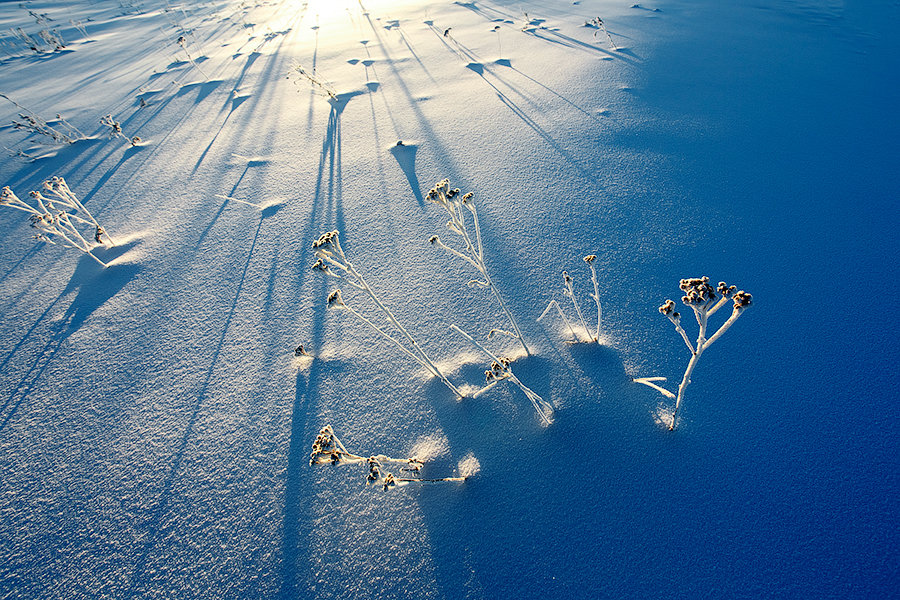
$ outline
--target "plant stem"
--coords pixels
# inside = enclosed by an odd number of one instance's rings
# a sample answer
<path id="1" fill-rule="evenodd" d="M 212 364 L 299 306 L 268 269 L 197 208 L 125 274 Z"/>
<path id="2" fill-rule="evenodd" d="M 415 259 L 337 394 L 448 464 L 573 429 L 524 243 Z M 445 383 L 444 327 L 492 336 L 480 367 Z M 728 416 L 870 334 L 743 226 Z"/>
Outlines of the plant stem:
<path id="1" fill-rule="evenodd" d="M 601 324 L 602 308 L 599 299 L 599 286 L 596 271 L 591 261 L 588 264 L 592 274 L 592 281 L 594 289 L 594 293 L 592 297 L 596 303 L 597 309 L 597 327 L 594 339 L 599 342 L 599 335 Z"/>

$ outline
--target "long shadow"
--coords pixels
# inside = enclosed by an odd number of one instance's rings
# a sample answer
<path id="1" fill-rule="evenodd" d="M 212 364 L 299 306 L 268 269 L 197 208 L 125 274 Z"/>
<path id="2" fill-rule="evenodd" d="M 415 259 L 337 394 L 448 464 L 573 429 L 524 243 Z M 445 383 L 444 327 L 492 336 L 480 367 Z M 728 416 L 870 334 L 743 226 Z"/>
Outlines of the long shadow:
<path id="1" fill-rule="evenodd" d="M 7 356 L 0 367 L 4 367 L 19 348 L 31 337 L 38 326 L 62 298 L 76 291 L 75 297 L 60 320 L 54 325 L 49 343 L 36 353 L 37 357 L 0 409 L 0 432 L 6 427 L 20 406 L 34 389 L 43 374 L 67 339 L 81 327 L 86 319 L 121 290 L 141 270 L 138 264 L 111 265 L 104 269 L 85 255 L 80 261 L 68 285 L 56 300 L 49 306 Z M 109 261 L 122 254 L 135 245 L 133 243 L 116 247 L 107 251 L 103 258 Z"/>
<path id="2" fill-rule="evenodd" d="M 551 134 L 545 130 L 508 97 L 489 81 L 485 78 L 484 80 L 494 89 L 499 99 L 518 117 L 536 133 L 550 146 L 562 156 L 583 176 L 587 178 L 593 177 L 590 171 L 578 163 L 574 156 L 561 146 Z"/>
<path id="3" fill-rule="evenodd" d="M 452 52 L 464 61 L 469 60 L 465 67 L 480 76 L 484 82 L 493 88 L 498 98 L 518 117 L 562 156 L 585 177 L 591 177 L 589 170 L 582 166 L 571 153 L 565 150 L 553 136 L 532 118 L 515 102 L 487 78 L 488 74 L 527 101 L 532 102 L 521 91 L 506 81 L 483 63 L 475 53 L 451 36 L 443 36 L 437 28 L 430 26 L 432 30 L 441 42 Z"/>
<path id="4" fill-rule="evenodd" d="M 520 75 L 535 84 L 556 96 L 564 102 L 593 120 L 598 122 L 602 122 L 597 116 L 584 109 L 556 91 L 518 69 L 513 67 L 511 63 L 501 63 L 497 62 L 503 66 L 507 66 Z"/>
<path id="5" fill-rule="evenodd" d="M 145 148 L 137 147 L 132 147 L 126 149 L 123 155 L 116 164 L 108 169 L 92 188 L 84 196 L 82 200 L 83 204 L 89 202 L 93 197 L 116 173 L 127 161 L 141 152 Z"/>
<path id="6" fill-rule="evenodd" d="M 342 197 L 341 126 L 341 114 L 349 101 L 355 96 L 363 93 L 358 91 L 338 95 L 336 99 L 329 101 L 331 108 L 319 162 L 313 202 L 314 212 L 321 203 L 324 197 L 329 214 L 333 213 L 336 227 L 340 231 L 344 231 L 344 221 Z"/>
<path id="7" fill-rule="evenodd" d="M 312 421 L 323 364 L 321 359 L 314 358 L 307 375 L 298 368 L 286 475 L 283 523 L 281 587 L 278 596 L 284 600 L 302 597 L 307 591 L 307 568 L 299 563 L 309 557 L 309 527 L 313 517 L 310 495 L 304 488 L 308 485 L 308 448 L 317 426 Z M 316 228 L 320 220 L 327 221 L 332 212 L 339 229 L 343 230 L 343 217 L 341 205 L 341 143 L 340 122 L 341 114 L 349 101 L 361 91 L 342 95 L 330 102 L 331 109 L 321 152 L 313 201 L 305 230 L 301 235 L 302 244 L 306 248 L 319 233 Z M 324 336 L 326 283 L 323 278 L 316 285 L 318 301 L 311 317 L 310 346 L 315 354 L 322 346 Z M 294 285 L 299 288 L 310 270 L 302 268 Z"/>
<path id="8" fill-rule="evenodd" d="M 299 368 L 296 377 L 296 389 L 292 412 L 291 430 L 286 469 L 282 533 L 282 561 L 281 588 L 278 597 L 287 600 L 301 597 L 306 587 L 304 582 L 306 570 L 299 563 L 309 556 L 308 528 L 311 521 L 312 512 L 309 500 L 310 494 L 304 490 L 308 485 L 308 449 L 315 436 L 316 424 L 312 422 L 322 368 L 319 360 L 314 360 L 307 375 Z"/>
<path id="9" fill-rule="evenodd" d="M 309 480 L 308 450 L 319 424 L 313 423 L 324 361 L 315 357 L 306 375 L 301 367 L 297 369 L 295 395 L 292 411 L 291 432 L 287 460 L 283 521 L 281 586 L 278 597 L 287 600 L 303 597 L 308 588 L 299 574 L 308 572 L 298 563 L 309 558 L 309 529 L 313 520 L 313 507 L 310 501 L 312 495 L 306 490 Z M 317 301 L 309 322 L 311 329 L 308 339 L 313 353 L 318 352 L 323 346 L 326 311 L 324 299 L 327 293 L 327 282 L 322 278 L 315 284 Z M 314 213 L 310 218 L 310 224 L 315 223 Z M 304 269 L 303 278 L 310 270 Z"/>
<path id="10" fill-rule="evenodd" d="M 224 200 L 208 224 L 201 233 L 195 245 L 195 250 L 198 250 L 230 202 L 229 200 Z M 245 167 L 237 181 L 233 186 L 227 196 L 232 197 L 240 186 L 243 180 L 251 168 L 252 161 L 249 161 Z"/>
<path id="11" fill-rule="evenodd" d="M 407 179 L 414 195 L 420 206 L 424 206 L 424 199 L 421 191 L 421 187 L 416 172 L 415 163 L 415 159 L 418 146 L 414 144 L 401 144 L 399 143 L 389 149 L 391 153 L 397 161 L 400 167 Z"/>
<path id="12" fill-rule="evenodd" d="M 318 46 L 319 37 L 318 14 L 317 17 L 317 24 L 312 28 L 315 32 L 315 37 L 314 50 L 312 58 L 312 73 L 315 74 L 317 66 Z M 307 131 L 312 127 L 313 113 L 313 102 L 315 98 L 315 91 L 310 87 L 309 104 L 307 119 Z"/>
<path id="13" fill-rule="evenodd" d="M 147 561 L 163 529 L 163 519 L 167 512 L 179 471 L 201 413 L 201 408 L 206 397 L 232 321 L 236 311 L 263 222 L 261 218 L 250 247 L 238 284 L 232 304 L 226 317 L 216 346 L 212 352 L 212 359 L 190 408 L 190 416 L 183 435 L 174 450 L 156 505 L 147 511 L 148 515 L 143 527 L 145 531 L 145 539 L 130 575 L 126 593 L 122 596 L 127 598 L 134 597 L 143 587 Z"/>
<path id="14" fill-rule="evenodd" d="M 452 173 L 455 169 L 455 162 L 443 145 L 439 141 L 439 137 L 422 111 L 413 95 L 406 84 L 388 47 L 384 42 L 378 29 L 360 1 L 360 6 L 374 36 L 379 44 L 387 64 L 390 68 L 418 123 L 423 135 L 430 141 L 429 148 L 434 154 L 439 163 L 444 164 L 445 172 Z"/>
<path id="15" fill-rule="evenodd" d="M 499 10 L 493 7 L 480 7 L 474 2 L 463 2 L 457 1 L 453 4 L 472 11 L 491 22 L 509 21 L 514 22 L 516 16 Z M 491 11 L 495 14 L 493 16 L 487 11 Z"/>
<path id="16" fill-rule="evenodd" d="M 582 50 L 591 53 L 601 54 L 607 57 L 620 60 L 631 65 L 637 65 L 638 61 L 625 57 L 623 51 L 613 52 L 600 47 L 576 39 L 556 31 L 542 27 L 525 30 L 525 33 L 549 43 L 556 44 L 569 48 Z"/>
<path id="17" fill-rule="evenodd" d="M 31 258 L 36 255 L 42 245 L 43 244 L 35 244 L 33 247 L 23 254 L 21 258 L 0 277 L 0 283 L 6 280 L 10 275 L 18 270 L 21 265 Z"/>
<path id="18" fill-rule="evenodd" d="M 215 134 L 198 158 L 192 169 L 192 174 L 195 174 L 201 165 L 207 155 L 215 143 L 218 137 L 224 129 L 235 110 L 249 98 L 249 96 L 244 96 L 242 97 L 233 95 L 229 101 L 231 108 Z"/>
<path id="19" fill-rule="evenodd" d="M 413 57 L 425 73 L 431 82 L 436 84 L 437 80 L 433 76 L 418 54 L 415 50 L 402 28 L 398 24 L 396 29 L 401 39 Z"/>
<path id="20" fill-rule="evenodd" d="M 609 557 L 596 552 L 610 545 L 609 537 L 626 535 L 630 520 L 622 521 L 608 491 L 630 472 L 620 457 L 642 449 L 641 439 L 633 439 L 635 410 L 609 402 L 609 397 L 617 397 L 631 382 L 616 351 L 594 345 L 580 358 L 591 371 L 591 388 L 583 389 L 556 363 L 537 356 L 512 363 L 518 377 L 547 400 L 552 388 L 573 390 L 550 427 L 540 427 L 528 402 L 514 386 L 499 387 L 473 401 L 434 406 L 453 453 L 459 456 L 470 450 L 481 464 L 481 472 L 456 488 L 434 486 L 423 487 L 417 498 L 427 524 L 433 561 L 443 598 L 573 598 L 596 597 L 595 571 Z M 577 545 L 573 545 L 572 529 L 578 527 Z M 594 384 L 606 393 L 597 399 Z M 605 434 L 611 429 L 625 433 Z"/>

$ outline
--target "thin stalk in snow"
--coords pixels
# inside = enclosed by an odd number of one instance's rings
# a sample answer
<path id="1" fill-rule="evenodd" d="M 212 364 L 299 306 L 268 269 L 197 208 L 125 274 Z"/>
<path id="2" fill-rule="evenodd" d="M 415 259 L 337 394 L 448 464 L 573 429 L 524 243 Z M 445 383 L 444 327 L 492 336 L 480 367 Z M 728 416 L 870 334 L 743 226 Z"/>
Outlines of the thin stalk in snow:
<path id="1" fill-rule="evenodd" d="M 442 207 L 451 216 L 446 225 L 448 229 L 462 238 L 463 250 L 457 250 L 443 243 L 436 234 L 428 239 L 431 244 L 441 248 L 462 259 L 476 269 L 482 278 L 468 281 L 469 287 L 489 288 L 511 324 L 513 332 L 492 328 L 491 334 L 502 333 L 517 339 L 527 354 L 532 355 L 517 323 L 490 276 L 486 266 L 477 208 L 473 200 L 473 192 L 461 195 L 458 188 L 451 189 L 449 179 L 444 179 L 428 192 L 427 199 Z M 470 215 L 475 237 L 473 241 L 467 222 L 466 213 Z"/>
<path id="2" fill-rule="evenodd" d="M 507 379 L 519 387 L 532 404 L 545 426 L 553 423 L 553 410 L 552 406 L 531 389 L 526 386 L 515 376 L 510 367 L 511 361 L 504 357 L 498 357 L 464 331 L 454 324 L 450 327 L 479 349 L 492 360 L 489 370 L 485 371 L 487 387 L 492 387 L 496 382 Z M 484 389 L 475 394 L 480 394 Z"/>
<path id="3" fill-rule="evenodd" d="M 313 245 L 317 259 L 313 269 L 340 280 L 366 294 L 383 314 L 391 325 L 399 331 L 405 343 L 392 336 L 346 304 L 339 290 L 331 293 L 328 298 L 328 306 L 349 308 L 352 313 L 400 348 L 409 356 L 440 380 L 459 398 L 465 397 L 447 378 L 429 357 L 412 336 L 397 320 L 391 311 L 385 306 L 348 259 L 340 245 L 338 231 L 333 231 L 322 235 Z"/>
<path id="4" fill-rule="evenodd" d="M 711 287 L 708 277 L 681 279 L 680 287 L 684 294 L 681 301 L 692 310 L 699 327 L 697 341 L 693 345 L 681 324 L 680 314 L 674 310 L 675 302 L 668 299 L 659 309 L 660 313 L 666 316 L 671 321 L 691 352 L 691 356 L 676 395 L 652 382 L 666 380 L 660 377 L 644 378 L 635 378 L 634 381 L 655 389 L 668 398 L 676 400 L 669 427 L 670 432 L 676 427 L 678 414 L 682 404 L 687 386 L 691 383 L 691 377 L 703 353 L 728 330 L 737 319 L 752 302 L 752 296 L 744 291 L 737 291 L 735 286 L 729 286 L 724 282 L 720 282 L 716 288 Z M 730 299 L 732 303 L 732 314 L 711 336 L 707 337 L 708 318 L 726 304 Z"/>
<path id="5" fill-rule="evenodd" d="M 594 291 L 590 296 L 595 302 L 597 309 L 597 325 L 596 332 L 592 332 L 587 324 L 575 294 L 573 279 L 566 270 L 562 272 L 564 284 L 563 294 L 572 300 L 575 311 L 589 342 L 599 342 L 599 336 L 602 311 L 599 299 L 599 286 L 596 271 L 593 263 L 597 255 L 588 255 L 583 259 L 591 271 Z M 552 307 L 556 308 L 558 313 L 573 336 L 571 343 L 577 343 L 581 341 L 571 323 L 556 300 L 551 300 L 547 307 L 537 320 L 541 321 L 548 313 Z"/>

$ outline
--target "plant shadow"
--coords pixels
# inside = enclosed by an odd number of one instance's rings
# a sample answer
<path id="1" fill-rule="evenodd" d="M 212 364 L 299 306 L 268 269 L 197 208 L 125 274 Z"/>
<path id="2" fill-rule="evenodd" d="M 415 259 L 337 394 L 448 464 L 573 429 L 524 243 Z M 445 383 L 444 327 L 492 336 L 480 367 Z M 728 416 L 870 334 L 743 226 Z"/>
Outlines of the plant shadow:
<path id="1" fill-rule="evenodd" d="M 415 161 L 418 145 L 414 144 L 405 144 L 400 140 L 388 150 L 397 161 L 406 178 L 419 205 L 424 207 L 424 199 L 421 190 L 421 186 L 416 173 Z"/>
<path id="2" fill-rule="evenodd" d="M 585 373 L 590 372 L 590 381 L 556 364 L 557 358 L 566 359 L 565 350 L 551 359 L 538 356 L 515 360 L 512 367 L 521 381 L 548 400 L 551 388 L 566 396 L 554 399 L 558 408 L 553 425 L 541 426 L 531 405 L 513 384 L 451 406 L 438 407 L 440 420 L 455 456 L 471 451 L 480 463 L 481 472 L 461 484 L 423 486 L 416 497 L 427 523 L 438 583 L 445 598 L 486 597 L 542 598 L 547 597 L 582 597 L 590 587 L 595 568 L 605 557 L 596 553 L 604 536 L 617 529 L 613 514 L 603 514 L 603 499 L 627 469 L 617 457 L 637 451 L 644 445 L 638 432 L 647 422 L 634 417 L 640 412 L 620 400 L 631 381 L 616 350 L 595 344 L 571 346 L 572 358 Z M 579 527 L 578 546 L 572 544 L 572 526 Z"/>
<path id="3" fill-rule="evenodd" d="M 34 332 L 41 321 L 48 316 L 58 301 L 74 292 L 75 297 L 60 319 L 54 322 L 50 339 L 43 348 L 35 353 L 36 358 L 17 385 L 14 392 L 0 405 L 0 432 L 6 427 L 21 405 L 36 387 L 40 379 L 68 338 L 82 327 L 85 321 L 98 309 L 109 301 L 131 281 L 142 268 L 136 263 L 113 264 L 105 268 L 87 256 L 82 256 L 67 287 L 34 324 L 3 361 L 4 366 Z M 133 242 L 97 253 L 101 258 L 111 261 L 121 256 L 138 242 Z"/>

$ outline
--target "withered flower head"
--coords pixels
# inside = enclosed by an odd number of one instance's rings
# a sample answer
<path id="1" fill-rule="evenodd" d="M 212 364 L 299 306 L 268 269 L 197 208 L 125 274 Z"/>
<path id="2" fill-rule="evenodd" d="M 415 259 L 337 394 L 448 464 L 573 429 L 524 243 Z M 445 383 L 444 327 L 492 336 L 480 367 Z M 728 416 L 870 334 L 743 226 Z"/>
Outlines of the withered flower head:
<path id="1" fill-rule="evenodd" d="M 313 243 L 312 247 L 313 249 L 324 248 L 331 246 L 333 242 L 339 235 L 337 230 L 327 232 L 321 235 L 316 242 Z"/>
<path id="2" fill-rule="evenodd" d="M 338 306 L 344 306 L 344 302 L 342 298 L 340 290 L 335 290 L 331 292 L 327 298 L 327 307 Z"/>
<path id="3" fill-rule="evenodd" d="M 659 312 L 664 315 L 672 317 L 677 319 L 680 315 L 674 310 L 675 306 L 675 302 L 669 299 L 662 305 L 658 308 Z"/>
<path id="4" fill-rule="evenodd" d="M 734 302 L 734 308 L 744 308 L 752 304 L 752 295 L 742 290 L 735 293 L 733 298 Z"/>

